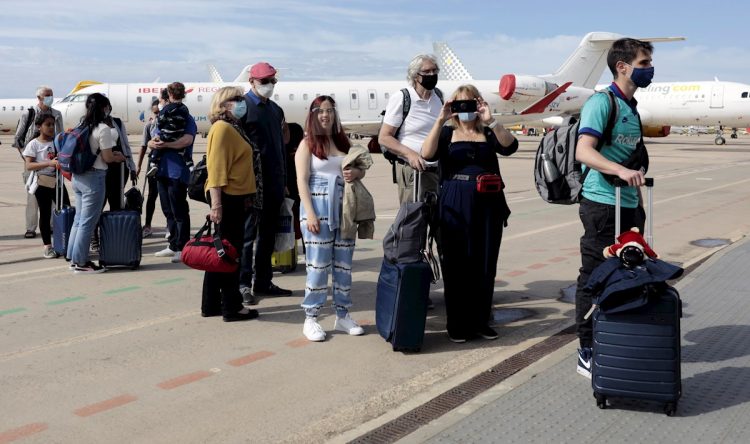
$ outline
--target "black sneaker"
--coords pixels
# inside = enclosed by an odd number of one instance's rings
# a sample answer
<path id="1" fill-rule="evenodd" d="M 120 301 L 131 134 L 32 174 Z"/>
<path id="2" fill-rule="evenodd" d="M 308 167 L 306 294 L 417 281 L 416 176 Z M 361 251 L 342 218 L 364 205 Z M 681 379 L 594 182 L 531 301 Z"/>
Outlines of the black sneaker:
<path id="1" fill-rule="evenodd" d="M 489 340 L 493 340 L 498 338 L 498 335 L 496 331 L 492 328 L 488 326 L 485 326 L 481 328 L 476 332 L 478 336 L 480 336 L 485 339 Z"/>
<path id="2" fill-rule="evenodd" d="M 272 283 L 270 283 L 268 287 L 262 288 L 254 287 L 253 292 L 254 296 L 278 297 L 279 296 L 292 296 L 292 290 L 283 289 L 279 287 Z"/>
<path id="3" fill-rule="evenodd" d="M 242 294 L 244 304 L 249 305 L 256 305 L 258 304 L 258 300 L 252 292 L 250 287 L 241 287 L 240 290 L 241 296 Z"/>
<path id="4" fill-rule="evenodd" d="M 95 274 L 105 272 L 106 268 L 95 264 L 90 261 L 83 265 L 75 265 L 73 269 L 74 274 Z"/>
<path id="5" fill-rule="evenodd" d="M 467 336 L 448 332 L 448 334 L 449 340 L 455 343 L 463 343 L 467 342 L 468 338 Z"/>
<path id="6" fill-rule="evenodd" d="M 591 363 L 592 351 L 590 347 L 583 347 L 578 349 L 578 354 L 577 373 L 589 379 L 593 378 L 592 377 L 591 372 Z"/>
<path id="7" fill-rule="evenodd" d="M 229 322 L 242 321 L 254 319 L 258 317 L 260 313 L 256 310 L 246 308 L 238 312 L 228 315 L 223 316 L 223 322 Z"/>

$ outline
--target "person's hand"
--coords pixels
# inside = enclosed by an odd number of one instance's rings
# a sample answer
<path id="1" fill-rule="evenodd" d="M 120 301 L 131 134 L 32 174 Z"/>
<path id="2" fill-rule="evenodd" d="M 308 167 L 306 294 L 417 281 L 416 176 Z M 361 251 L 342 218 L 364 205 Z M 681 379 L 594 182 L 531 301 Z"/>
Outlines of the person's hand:
<path id="1" fill-rule="evenodd" d="M 353 181 L 361 179 L 363 177 L 362 170 L 358 168 L 348 168 L 343 170 L 343 177 L 346 182 L 349 183 L 353 182 Z"/>
<path id="2" fill-rule="evenodd" d="M 59 163 L 57 159 L 53 159 L 48 162 L 49 167 L 53 167 L 57 169 L 58 169 L 59 165 Z"/>
<path id="3" fill-rule="evenodd" d="M 425 171 L 426 167 L 426 162 L 421 156 L 421 155 L 409 149 L 409 154 L 407 154 L 407 160 L 410 166 L 414 169 L 418 171 Z"/>
<path id="4" fill-rule="evenodd" d="M 490 105 L 482 98 L 477 98 L 477 113 L 480 120 L 484 125 L 490 124 L 494 119 L 491 113 Z"/>
<path id="5" fill-rule="evenodd" d="M 320 231 L 320 223 L 316 215 L 308 215 L 307 218 L 307 230 L 314 234 L 318 234 Z"/>
<path id="6" fill-rule="evenodd" d="M 138 178 L 138 173 L 134 171 L 130 171 L 130 178 L 134 185 L 137 184 Z"/>
<path id="7" fill-rule="evenodd" d="M 637 186 L 639 187 L 645 185 L 645 174 L 640 170 L 623 169 L 622 171 L 618 172 L 618 177 L 624 181 L 628 182 L 628 186 Z"/>
<path id="8" fill-rule="evenodd" d="M 223 213 L 221 205 L 216 205 L 211 207 L 209 216 L 211 221 L 216 224 L 220 224 L 221 222 Z"/>
<path id="9" fill-rule="evenodd" d="M 443 105 L 440 112 L 438 119 L 441 126 L 447 121 L 456 116 L 456 113 L 451 113 L 451 106 L 453 101 L 446 101 Z"/>
<path id="10" fill-rule="evenodd" d="M 122 153 L 118 151 L 114 151 L 113 154 L 113 155 L 115 162 L 120 163 L 125 161 L 127 159 L 126 158 Z"/>

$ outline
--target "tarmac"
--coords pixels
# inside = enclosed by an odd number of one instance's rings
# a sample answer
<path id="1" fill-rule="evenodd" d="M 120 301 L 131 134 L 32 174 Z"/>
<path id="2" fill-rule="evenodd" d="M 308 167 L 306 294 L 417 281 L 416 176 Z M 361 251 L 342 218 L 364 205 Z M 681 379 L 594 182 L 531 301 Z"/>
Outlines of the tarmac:
<path id="1" fill-rule="evenodd" d="M 292 297 L 262 299 L 259 320 L 229 324 L 199 315 L 201 273 L 152 255 L 164 246 L 164 218 L 157 204 L 153 237 L 145 239 L 141 269 L 135 271 L 114 269 L 96 276 L 72 276 L 64 261 L 42 259 L 41 239 L 23 239 L 23 211 L 25 199 L 20 182 L 20 160 L 5 135 L 0 150 L 0 353 L 0 442 L 204 443 L 285 442 L 568 442 L 750 442 L 747 376 L 750 333 L 746 291 L 750 267 L 750 191 L 750 138 L 742 137 L 725 147 L 714 147 L 710 138 L 676 136 L 648 141 L 656 187 L 655 249 L 661 255 L 691 271 L 676 284 L 685 303 L 683 321 L 683 395 L 674 418 L 663 414 L 659 405 L 614 399 L 608 409 L 598 410 L 588 380 L 575 373 L 577 343 L 570 331 L 574 309 L 567 289 L 574 282 L 579 264 L 578 241 L 580 226 L 575 207 L 548 205 L 538 198 L 531 173 L 538 138 L 521 137 L 521 150 L 500 162 L 512 215 L 503 237 L 494 298 L 496 340 L 454 344 L 447 340 L 441 283 L 431 288 L 436 309 L 429 312 L 423 350 L 418 354 L 393 353 L 374 328 L 374 292 L 382 255 L 381 240 L 398 208 L 389 165 L 378 158 L 364 180 L 375 200 L 377 215 L 375 239 L 356 241 L 352 315 L 364 325 L 367 334 L 358 338 L 332 332 L 333 316 L 327 312 L 320 323 L 330 332 L 326 342 L 313 344 L 302 337 L 301 301 L 305 275 L 303 265 L 290 274 L 275 274 L 274 283 L 295 290 Z M 193 232 L 201 225 L 206 207 L 190 201 Z M 198 138 L 195 159 L 205 150 L 205 139 Z M 432 417 L 413 414 L 432 409 Z"/>

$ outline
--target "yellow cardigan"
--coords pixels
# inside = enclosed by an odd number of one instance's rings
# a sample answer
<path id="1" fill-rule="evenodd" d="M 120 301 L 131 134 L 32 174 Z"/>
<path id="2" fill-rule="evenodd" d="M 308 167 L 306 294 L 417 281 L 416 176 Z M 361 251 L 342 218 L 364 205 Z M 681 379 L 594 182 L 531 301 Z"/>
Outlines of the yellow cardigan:
<path id="1" fill-rule="evenodd" d="M 231 195 L 243 195 L 255 193 L 256 189 L 255 176 L 253 172 L 253 154 L 251 145 L 228 123 L 221 119 L 212 124 L 208 134 L 206 162 L 208 175 L 205 185 L 205 189 L 220 187 L 224 193 Z"/>

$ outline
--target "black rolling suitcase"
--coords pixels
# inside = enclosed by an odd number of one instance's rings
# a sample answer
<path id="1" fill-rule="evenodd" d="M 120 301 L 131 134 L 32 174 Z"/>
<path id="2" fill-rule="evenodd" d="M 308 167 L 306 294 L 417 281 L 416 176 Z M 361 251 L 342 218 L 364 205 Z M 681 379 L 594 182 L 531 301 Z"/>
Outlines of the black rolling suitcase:
<path id="1" fill-rule="evenodd" d="M 64 180 L 58 169 L 56 172 L 56 186 L 55 190 L 56 194 L 56 206 L 52 218 L 52 229 L 53 233 L 52 240 L 52 246 L 54 251 L 59 255 L 65 257 L 67 252 L 68 241 L 75 217 L 75 207 L 69 206 L 64 206 Z"/>
<path id="2" fill-rule="evenodd" d="M 608 396 L 649 400 L 664 403 L 664 412 L 671 417 L 675 413 L 681 393 L 681 337 L 680 330 L 681 302 L 678 292 L 664 281 L 643 286 L 638 296 L 643 298 L 640 306 L 636 303 L 630 302 L 631 307 L 622 307 L 605 310 L 600 306 L 594 310 L 593 322 L 592 373 L 593 393 L 599 408 L 606 408 Z M 648 211 L 646 238 L 648 243 L 652 245 L 652 195 L 653 179 L 647 179 Z M 616 187 L 616 235 L 620 233 L 620 187 Z M 673 267 L 678 271 L 672 277 L 679 276 L 683 271 L 677 267 Z"/>
<path id="3" fill-rule="evenodd" d="M 430 207 L 433 203 L 418 202 L 420 176 L 417 172 L 415 179 L 414 192 L 414 202 L 402 205 L 389 233 L 384 238 L 384 256 L 378 280 L 376 292 L 376 326 L 380 335 L 387 341 L 391 343 L 393 351 L 420 352 L 423 342 L 428 306 L 430 283 L 439 278 L 439 269 L 430 254 L 427 239 L 427 230 L 430 214 Z M 407 232 L 415 233 L 414 237 L 404 237 Z M 387 244 L 397 242 L 399 246 L 392 248 Z M 400 220 L 404 222 L 402 226 L 397 226 Z"/>
<path id="4" fill-rule="evenodd" d="M 109 211 L 102 213 L 99 223 L 99 235 L 100 239 L 99 254 L 99 264 L 106 267 L 115 266 L 126 266 L 135 270 L 139 267 L 142 253 L 142 229 L 139 211 L 130 210 L 121 210 L 119 211 Z M 120 195 L 123 208 L 125 208 L 124 193 Z M 121 174 L 124 174 L 124 163 L 121 163 Z"/>

